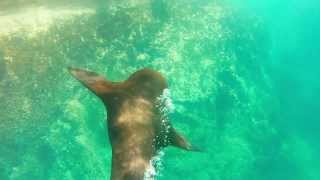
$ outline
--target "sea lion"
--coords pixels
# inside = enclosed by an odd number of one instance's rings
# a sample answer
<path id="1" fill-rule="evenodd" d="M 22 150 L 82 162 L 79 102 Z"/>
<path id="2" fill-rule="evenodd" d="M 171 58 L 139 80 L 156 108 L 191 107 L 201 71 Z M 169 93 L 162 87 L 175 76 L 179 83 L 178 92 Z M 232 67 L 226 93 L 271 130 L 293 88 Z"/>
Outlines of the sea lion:
<path id="1" fill-rule="evenodd" d="M 70 73 L 85 86 L 100 98 L 106 107 L 107 113 L 107 124 L 109 137 L 112 148 L 112 165 L 111 180 L 143 180 L 147 169 L 152 168 L 150 164 L 150 159 L 161 149 L 169 145 L 172 145 L 187 150 L 197 150 L 182 136 L 173 128 L 169 121 L 164 120 L 161 106 L 161 102 L 159 99 L 164 90 L 168 88 L 166 80 L 160 73 L 150 69 L 145 68 L 134 73 L 126 80 L 122 82 L 113 82 L 96 73 L 76 68 L 69 67 Z"/>

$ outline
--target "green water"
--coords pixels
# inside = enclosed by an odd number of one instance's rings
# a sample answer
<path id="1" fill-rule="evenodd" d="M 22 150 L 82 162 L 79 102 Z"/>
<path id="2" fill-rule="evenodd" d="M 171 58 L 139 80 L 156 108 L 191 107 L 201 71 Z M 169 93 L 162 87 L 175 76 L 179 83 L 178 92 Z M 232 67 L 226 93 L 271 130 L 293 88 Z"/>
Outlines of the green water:
<path id="1" fill-rule="evenodd" d="M 157 180 L 248 180 L 320 180 L 320 146 L 318 142 L 320 137 L 320 80 L 319 60 L 320 54 L 320 4 L 316 1 L 287 0 L 283 1 L 197 0 L 147 0 L 115 1 L 111 0 L 88 2 L 73 1 L 67 2 L 29 1 L 4 1 L 0 3 L 0 180 L 50 179 L 83 180 L 109 179 L 110 173 L 111 148 L 107 136 L 105 119 L 106 115 L 103 105 L 98 99 L 71 77 L 66 68 L 71 65 L 96 71 L 115 81 L 126 79 L 133 72 L 144 67 L 149 67 L 161 72 L 167 78 L 175 111 L 169 115 L 174 126 L 195 144 L 206 151 L 201 153 L 186 152 L 175 148 L 167 148 L 161 160 L 162 165 Z"/>

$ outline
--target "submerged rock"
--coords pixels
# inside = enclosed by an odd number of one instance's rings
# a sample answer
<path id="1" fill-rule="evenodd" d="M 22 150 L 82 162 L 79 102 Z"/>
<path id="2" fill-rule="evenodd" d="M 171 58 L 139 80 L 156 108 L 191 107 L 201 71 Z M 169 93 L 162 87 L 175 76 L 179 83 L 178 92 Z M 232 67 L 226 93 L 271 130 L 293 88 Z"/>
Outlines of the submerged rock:
<path id="1" fill-rule="evenodd" d="M 151 67 L 161 72 L 168 78 L 170 90 L 176 110 L 172 115 L 172 123 L 179 128 L 184 129 L 188 136 L 208 152 L 197 156 L 186 156 L 186 154 L 175 154 L 175 150 L 167 150 L 170 162 L 164 161 L 166 174 L 158 179 L 181 179 L 180 175 L 183 174 L 190 179 L 249 179 L 259 179 L 259 175 L 252 172 L 256 164 L 264 163 L 264 149 L 260 149 L 260 145 L 266 148 L 274 137 L 273 127 L 269 123 L 273 112 L 268 84 L 268 77 L 260 63 L 269 49 L 256 39 L 261 36 L 262 24 L 216 2 L 202 3 L 162 0 L 158 2 L 146 0 L 142 1 L 122 1 L 118 4 L 110 1 L 108 11 L 101 8 L 97 14 L 91 13 L 83 14 L 61 21 L 56 19 L 48 29 L 31 36 L 25 31 L 13 34 L 7 34 L 0 39 L 0 48 L 5 49 L 12 60 L 10 64 L 10 79 L 14 79 L 10 85 L 10 93 L 4 97 L 7 103 L 5 108 L 7 121 L 1 121 L 1 126 L 10 129 L 18 129 L 21 134 L 36 132 L 42 136 L 37 140 L 26 137 L 24 141 L 33 143 L 24 147 L 24 152 L 18 151 L 14 157 L 22 157 L 23 164 L 9 163 L 4 177 L 40 177 L 44 179 L 108 179 L 109 173 L 111 152 L 106 135 L 105 114 L 103 107 L 95 97 L 76 84 L 67 73 L 65 67 L 72 65 L 88 68 L 102 74 L 108 74 L 111 80 L 123 80 L 131 73 L 143 67 Z M 44 162 L 44 157 L 34 156 L 34 146 L 45 143 L 45 148 L 39 146 L 42 155 L 47 150 L 51 161 L 50 165 Z M 0 156 L 2 162 L 12 162 L 11 156 Z M 20 99 L 28 99 L 27 108 L 19 103 Z M 19 109 L 27 109 L 27 113 L 19 113 Z M 0 59 L 0 68 L 4 67 Z M 0 130 L 0 141 L 3 137 Z M 165 12 L 165 18 L 160 15 Z"/>

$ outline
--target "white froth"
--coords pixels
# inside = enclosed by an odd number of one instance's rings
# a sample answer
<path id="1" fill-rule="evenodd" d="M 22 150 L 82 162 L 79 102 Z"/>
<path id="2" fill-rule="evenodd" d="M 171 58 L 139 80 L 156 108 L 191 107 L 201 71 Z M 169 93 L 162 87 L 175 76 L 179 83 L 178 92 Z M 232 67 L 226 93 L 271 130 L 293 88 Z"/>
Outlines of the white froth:
<path id="1" fill-rule="evenodd" d="M 157 107 L 160 111 L 162 115 L 161 116 L 161 125 L 164 127 L 162 128 L 166 133 L 164 134 L 167 134 L 169 130 L 169 123 L 168 125 L 169 119 L 168 115 L 174 111 L 174 106 L 171 98 L 169 89 L 164 89 L 162 94 L 157 98 L 158 102 L 157 103 Z M 146 171 L 144 176 L 144 180 L 154 180 L 156 176 L 160 176 L 161 174 L 160 173 L 163 167 L 162 160 L 162 159 L 165 154 L 163 150 L 159 150 L 155 156 L 151 159 L 149 163 L 149 167 Z M 169 137 L 165 137 L 166 140 Z"/>

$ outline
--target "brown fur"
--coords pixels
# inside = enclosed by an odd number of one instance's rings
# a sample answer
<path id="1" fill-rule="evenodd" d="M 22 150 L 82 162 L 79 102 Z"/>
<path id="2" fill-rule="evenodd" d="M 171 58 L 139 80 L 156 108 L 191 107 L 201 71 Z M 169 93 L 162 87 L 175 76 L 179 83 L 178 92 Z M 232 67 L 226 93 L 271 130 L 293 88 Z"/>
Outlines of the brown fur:
<path id="1" fill-rule="evenodd" d="M 146 169 L 150 166 L 150 161 L 159 149 L 171 144 L 187 150 L 192 150 L 191 145 L 181 136 L 177 133 L 173 127 L 169 124 L 169 131 L 166 135 L 162 129 L 161 120 L 161 114 L 158 108 L 156 107 L 157 99 L 167 87 L 167 83 L 164 77 L 159 73 L 150 69 L 143 69 L 134 73 L 125 82 L 113 82 L 106 80 L 101 76 L 95 73 L 75 68 L 69 68 L 71 74 L 98 96 L 105 104 L 108 116 L 107 119 L 109 138 L 112 146 L 112 165 L 111 180 L 142 180 Z M 165 141 L 164 137 L 168 137 L 167 142 Z"/>

